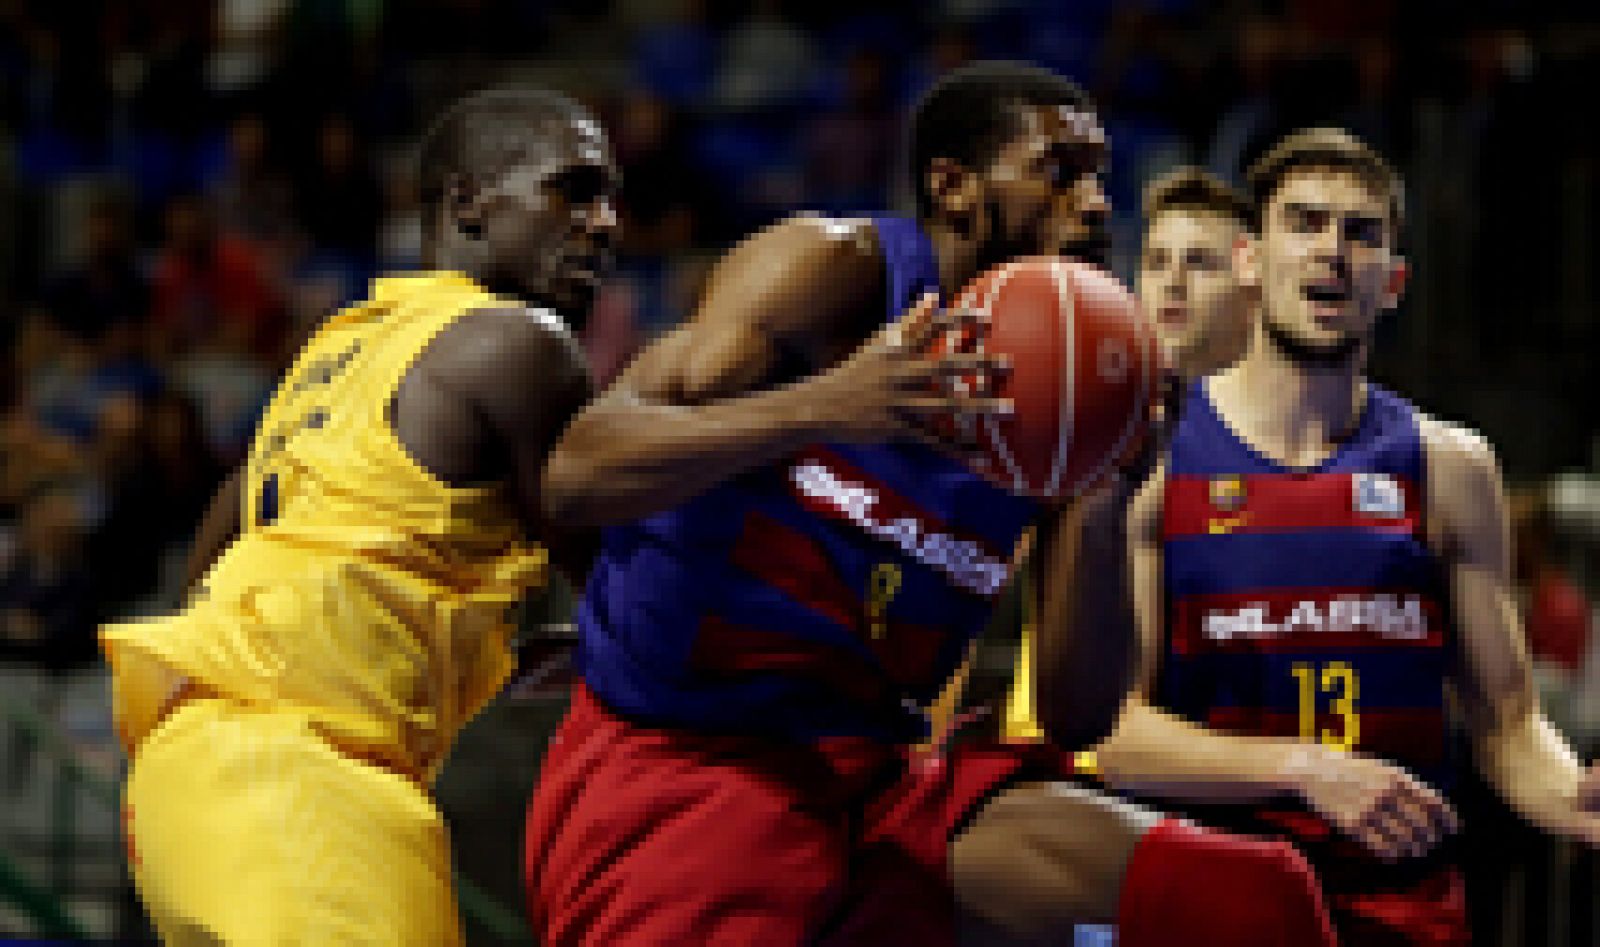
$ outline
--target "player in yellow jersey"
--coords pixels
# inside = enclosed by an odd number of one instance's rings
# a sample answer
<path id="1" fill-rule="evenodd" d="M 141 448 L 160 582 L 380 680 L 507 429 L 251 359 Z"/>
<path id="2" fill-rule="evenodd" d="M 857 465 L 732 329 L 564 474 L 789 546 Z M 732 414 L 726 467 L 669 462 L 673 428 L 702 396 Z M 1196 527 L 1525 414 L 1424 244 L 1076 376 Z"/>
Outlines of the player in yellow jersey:
<path id="1" fill-rule="evenodd" d="M 1248 343 L 1255 308 L 1252 294 L 1241 284 L 1232 267 L 1232 255 L 1239 240 L 1250 233 L 1250 206 L 1242 195 L 1207 172 L 1183 166 L 1151 182 L 1144 195 L 1145 230 L 1136 285 L 1141 305 L 1156 330 L 1176 382 L 1173 392 L 1181 394 L 1197 379 L 1224 369 L 1242 356 Z M 1025 619 L 1005 720 L 1005 732 L 1009 738 L 1031 740 L 1044 739 L 1034 712 L 1031 668 L 1033 645 L 1031 629 Z M 1093 772 L 1098 765 L 1091 752 L 1078 756 L 1078 769 Z"/>
<path id="2" fill-rule="evenodd" d="M 448 945 L 461 943 L 444 825 L 427 789 L 460 727 L 499 689 L 511 669 L 507 609 L 544 580 L 548 552 L 562 549 L 545 528 L 540 485 L 547 449 L 589 393 L 588 372 L 564 321 L 582 318 L 607 258 L 615 227 L 615 167 L 602 129 L 581 107 L 555 94 L 503 89 L 459 102 L 428 134 L 420 150 L 426 272 L 377 280 L 367 300 L 333 315 L 308 343 L 272 398 L 244 465 L 214 501 L 191 561 L 192 593 L 180 614 L 102 630 L 102 646 L 113 667 L 117 725 L 131 759 L 125 798 L 131 861 L 138 888 L 163 939 L 173 945 Z"/>

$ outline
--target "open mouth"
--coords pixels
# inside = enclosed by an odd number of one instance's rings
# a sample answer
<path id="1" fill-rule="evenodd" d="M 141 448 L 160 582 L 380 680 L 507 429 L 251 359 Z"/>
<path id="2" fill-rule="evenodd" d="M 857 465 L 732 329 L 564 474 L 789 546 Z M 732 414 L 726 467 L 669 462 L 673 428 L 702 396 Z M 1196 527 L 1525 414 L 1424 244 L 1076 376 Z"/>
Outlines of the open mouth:
<path id="1" fill-rule="evenodd" d="M 610 261 L 608 254 L 589 254 L 567 258 L 563 269 L 570 278 L 585 283 L 597 283 L 608 270 Z"/>
<path id="2" fill-rule="evenodd" d="M 1338 304 L 1348 301 L 1349 297 L 1348 287 L 1341 281 L 1321 281 L 1306 284 L 1303 291 L 1307 299 L 1315 303 L 1324 304 Z"/>
<path id="3" fill-rule="evenodd" d="M 1163 327 L 1172 328 L 1178 328 L 1184 326 L 1188 320 L 1188 310 L 1182 306 L 1168 305 L 1159 307 L 1156 314 L 1158 323 Z"/>

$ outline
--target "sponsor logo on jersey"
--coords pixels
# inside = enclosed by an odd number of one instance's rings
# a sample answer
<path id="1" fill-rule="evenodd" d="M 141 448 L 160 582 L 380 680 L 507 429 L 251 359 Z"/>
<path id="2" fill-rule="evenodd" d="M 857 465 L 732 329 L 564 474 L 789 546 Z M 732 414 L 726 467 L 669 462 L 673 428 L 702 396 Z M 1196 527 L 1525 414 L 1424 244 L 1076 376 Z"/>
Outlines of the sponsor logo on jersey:
<path id="1" fill-rule="evenodd" d="M 1281 606 L 1256 601 L 1237 608 L 1213 609 L 1202 614 L 1202 632 L 1207 639 L 1218 641 L 1307 633 L 1343 633 L 1366 632 L 1397 640 L 1420 640 L 1427 637 L 1428 628 L 1424 604 L 1419 596 L 1377 594 L 1368 596 L 1352 595 L 1323 600 L 1308 599 Z"/>
<path id="2" fill-rule="evenodd" d="M 942 572 L 959 585 L 982 595 L 994 595 L 1003 587 L 1009 576 L 1009 564 L 986 553 L 976 542 L 951 536 L 913 515 L 883 515 L 879 492 L 844 479 L 820 462 L 807 459 L 790 468 L 790 479 L 802 496 L 822 505 L 830 512 L 855 524 L 874 537 L 890 542 L 915 560 Z"/>
<path id="3" fill-rule="evenodd" d="M 1398 481 L 1390 475 L 1381 473 L 1359 473 L 1353 475 L 1353 503 L 1355 511 L 1363 515 L 1382 517 L 1402 517 L 1406 511 L 1406 502 L 1404 492 Z"/>

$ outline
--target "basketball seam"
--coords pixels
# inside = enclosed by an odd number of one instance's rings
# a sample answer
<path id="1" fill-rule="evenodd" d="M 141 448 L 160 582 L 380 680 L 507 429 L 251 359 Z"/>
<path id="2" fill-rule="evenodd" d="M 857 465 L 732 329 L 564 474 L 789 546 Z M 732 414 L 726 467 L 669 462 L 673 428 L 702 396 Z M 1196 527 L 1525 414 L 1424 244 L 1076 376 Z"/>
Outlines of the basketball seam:
<path id="1" fill-rule="evenodd" d="M 1140 330 L 1140 340 L 1143 351 L 1143 370 L 1141 374 L 1138 399 L 1117 439 L 1105 455 L 1105 459 L 1076 483 L 1073 488 L 1074 495 L 1086 485 L 1095 482 L 1118 458 L 1135 430 L 1148 402 L 1151 374 L 1154 370 L 1153 336 L 1149 325 L 1142 319 L 1135 319 L 1135 324 Z"/>
<path id="2" fill-rule="evenodd" d="M 1066 350 L 1063 366 L 1063 388 L 1058 394 L 1058 433 L 1055 453 L 1049 478 L 1043 492 L 1046 497 L 1056 497 L 1058 493 L 1074 431 L 1076 365 L 1076 298 L 1071 281 L 1065 272 L 1061 258 L 1052 259 L 1051 271 L 1057 298 L 1058 319 Z M 1065 405 L 1060 403 L 1064 397 Z"/>
<path id="3" fill-rule="evenodd" d="M 1012 483 L 1012 489 L 1025 492 L 1031 489 L 1023 472 L 1016 462 L 1002 434 L 998 429 L 998 422 L 991 416 L 986 416 L 983 421 L 985 431 L 988 435 L 990 444 L 1003 463 Z M 995 278 L 984 298 L 983 311 L 992 319 L 994 301 L 1014 270 L 1022 264 L 1023 260 L 1015 260 L 1006 265 Z M 979 336 L 980 351 L 986 352 L 986 332 Z"/>

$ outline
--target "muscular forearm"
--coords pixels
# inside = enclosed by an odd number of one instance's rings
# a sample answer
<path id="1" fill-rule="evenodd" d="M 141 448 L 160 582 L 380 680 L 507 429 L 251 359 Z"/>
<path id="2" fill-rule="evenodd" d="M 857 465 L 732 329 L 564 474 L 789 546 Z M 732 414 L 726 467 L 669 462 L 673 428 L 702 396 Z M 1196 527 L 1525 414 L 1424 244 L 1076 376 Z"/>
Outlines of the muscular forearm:
<path id="1" fill-rule="evenodd" d="M 676 505 L 721 482 L 827 436 L 797 388 L 789 387 L 696 406 L 679 406 L 631 400 L 616 394 L 591 406 L 575 420 L 552 454 L 544 472 L 544 501 L 549 518 L 568 529 L 594 527 L 644 516 Z"/>
<path id="2" fill-rule="evenodd" d="M 1052 741 L 1069 750 L 1081 749 L 1105 737 L 1129 691 L 1140 651 L 1129 594 L 1124 489 L 1120 484 L 1084 497 L 1069 519 L 1043 535 L 1040 545 L 1042 593 L 1035 686 L 1038 697 L 1040 722 Z"/>
<path id="3" fill-rule="evenodd" d="M 1529 709 L 1480 736 L 1478 743 L 1479 765 L 1486 778 L 1508 804 L 1526 819 L 1548 831 L 1566 835 L 1594 834 L 1595 815 L 1583 813 L 1580 806 L 1579 789 L 1583 774 L 1580 763 L 1561 735 L 1539 710 Z"/>
<path id="4" fill-rule="evenodd" d="M 1129 700 L 1113 732 L 1095 751 L 1103 776 L 1115 787 L 1155 798 L 1194 803 L 1255 803 L 1295 791 L 1295 772 L 1313 762 L 1309 757 L 1325 751 L 1293 741 L 1219 733 L 1157 709 L 1136 696 Z"/>

